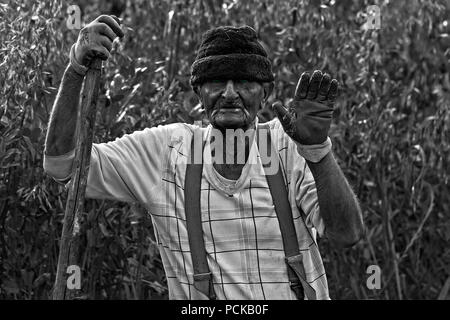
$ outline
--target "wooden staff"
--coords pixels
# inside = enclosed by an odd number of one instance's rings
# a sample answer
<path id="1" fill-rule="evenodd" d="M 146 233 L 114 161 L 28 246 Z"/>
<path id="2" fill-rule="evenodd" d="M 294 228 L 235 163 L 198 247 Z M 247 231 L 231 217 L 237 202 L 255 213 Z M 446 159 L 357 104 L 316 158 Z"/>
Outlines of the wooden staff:
<path id="1" fill-rule="evenodd" d="M 75 160 L 74 159 L 75 170 L 71 182 L 66 205 L 62 234 L 60 242 L 60 246 L 56 278 L 53 293 L 53 299 L 57 300 L 72 299 L 76 298 L 80 290 L 68 287 L 68 277 L 82 275 L 76 275 L 77 270 L 81 270 L 79 262 L 79 252 L 81 236 L 80 231 L 80 224 L 81 216 L 84 207 L 85 193 L 89 167 L 95 120 L 100 82 L 101 75 L 102 61 L 96 57 L 92 62 L 87 72 L 85 77 L 81 100 L 81 107 L 78 112 L 80 121 L 77 133 Z M 68 274 L 68 266 L 71 266 Z"/>

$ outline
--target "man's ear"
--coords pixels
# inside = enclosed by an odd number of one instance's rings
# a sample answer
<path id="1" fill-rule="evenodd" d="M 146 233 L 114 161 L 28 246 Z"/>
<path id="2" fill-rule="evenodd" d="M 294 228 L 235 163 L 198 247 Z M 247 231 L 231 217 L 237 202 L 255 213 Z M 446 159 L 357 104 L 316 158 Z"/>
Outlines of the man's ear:
<path id="1" fill-rule="evenodd" d="M 274 88 L 274 82 L 265 82 L 263 83 L 262 83 L 264 90 L 264 100 L 267 100 L 270 95 L 272 92 Z"/>

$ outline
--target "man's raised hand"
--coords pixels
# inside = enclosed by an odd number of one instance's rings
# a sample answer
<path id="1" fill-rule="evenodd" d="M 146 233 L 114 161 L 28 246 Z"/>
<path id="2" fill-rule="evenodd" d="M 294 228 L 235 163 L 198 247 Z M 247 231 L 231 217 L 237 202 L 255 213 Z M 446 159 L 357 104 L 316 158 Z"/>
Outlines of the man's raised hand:
<path id="1" fill-rule="evenodd" d="M 93 58 L 98 57 L 103 60 L 108 59 L 112 48 L 114 39 L 117 37 L 123 37 L 124 33 L 120 26 L 120 20 L 115 16 L 101 15 L 82 29 L 80 31 L 75 47 L 75 59 L 81 64 L 87 67 Z"/>
<path id="2" fill-rule="evenodd" d="M 327 138 L 332 119 L 332 115 L 334 108 L 334 103 L 338 93 L 338 81 L 334 79 L 328 74 L 323 74 L 320 70 L 315 70 L 311 77 L 306 71 L 302 74 L 297 85 L 293 102 L 288 110 L 279 102 L 275 102 L 272 106 L 280 121 L 286 133 L 294 140 L 304 145 L 310 145 L 323 143 Z"/>

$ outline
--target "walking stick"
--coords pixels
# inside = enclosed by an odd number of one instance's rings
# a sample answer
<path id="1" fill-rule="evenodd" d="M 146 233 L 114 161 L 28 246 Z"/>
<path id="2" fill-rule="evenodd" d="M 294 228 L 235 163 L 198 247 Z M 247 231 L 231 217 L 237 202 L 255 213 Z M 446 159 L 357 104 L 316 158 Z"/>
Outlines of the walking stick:
<path id="1" fill-rule="evenodd" d="M 80 288 L 69 288 L 67 280 L 70 275 L 68 269 L 76 272 L 80 270 L 79 263 L 79 250 L 81 237 L 80 230 L 80 217 L 83 211 L 84 205 L 86 185 L 89 167 L 97 104 L 101 73 L 102 63 L 101 59 L 95 58 L 92 62 L 87 72 L 83 88 L 81 100 L 81 107 L 78 112 L 80 121 L 79 125 L 74 164 L 75 168 L 74 175 L 71 180 L 65 211 L 57 268 L 56 279 L 53 292 L 53 300 L 75 299 Z M 80 278 L 77 282 L 81 282 Z"/>

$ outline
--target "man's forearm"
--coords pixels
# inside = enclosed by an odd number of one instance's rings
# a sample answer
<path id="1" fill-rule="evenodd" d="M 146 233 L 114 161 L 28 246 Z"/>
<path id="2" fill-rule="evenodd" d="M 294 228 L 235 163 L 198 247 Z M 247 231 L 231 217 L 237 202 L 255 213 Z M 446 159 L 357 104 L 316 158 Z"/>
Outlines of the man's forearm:
<path id="1" fill-rule="evenodd" d="M 55 156 L 64 154 L 74 149 L 75 147 L 75 134 L 78 115 L 78 109 L 81 89 L 83 80 L 84 77 L 75 72 L 73 68 L 69 65 L 65 71 L 61 83 L 51 114 L 45 144 L 45 155 Z"/>
<path id="2" fill-rule="evenodd" d="M 351 246 L 361 239 L 364 233 L 364 228 L 361 210 L 356 197 L 342 171 L 338 165 L 332 153 L 330 151 L 319 163 L 307 162 L 315 180 L 321 216 L 325 225 L 325 235 L 331 240 L 342 246 Z"/>

